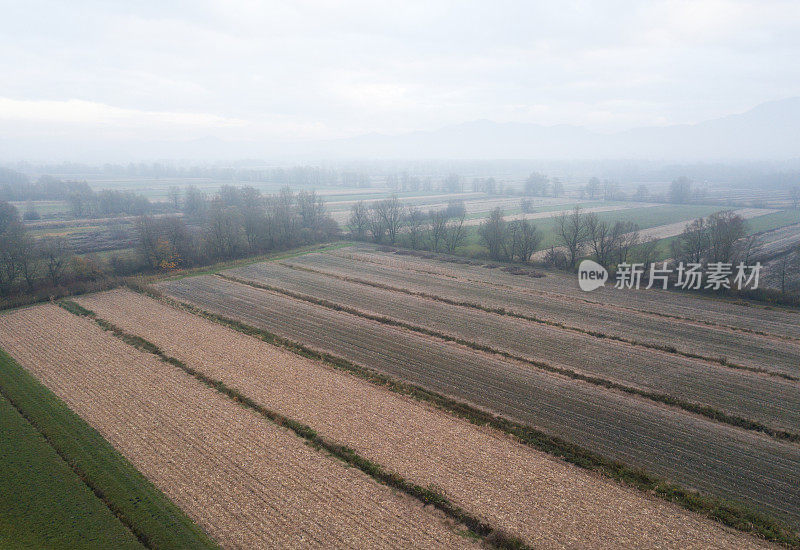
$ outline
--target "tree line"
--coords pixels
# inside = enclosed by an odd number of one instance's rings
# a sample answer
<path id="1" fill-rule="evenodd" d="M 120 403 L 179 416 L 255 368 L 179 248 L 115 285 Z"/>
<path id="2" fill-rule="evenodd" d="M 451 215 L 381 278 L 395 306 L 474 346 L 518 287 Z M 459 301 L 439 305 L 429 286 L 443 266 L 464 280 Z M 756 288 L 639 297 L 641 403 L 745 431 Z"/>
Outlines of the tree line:
<path id="1" fill-rule="evenodd" d="M 9 303 L 9 297 L 15 297 L 19 303 L 24 303 L 24 297 L 63 294 L 88 283 L 141 273 L 172 270 L 202 265 L 337 239 L 340 234 L 340 227 L 327 213 L 324 201 L 314 192 L 293 193 L 288 187 L 273 195 L 264 195 L 254 188 L 225 186 L 212 197 L 190 186 L 179 197 L 179 213 L 139 216 L 134 223 L 135 253 L 116 252 L 102 258 L 96 254 L 76 255 L 64 236 L 34 237 L 27 232 L 16 208 L 7 202 L 0 201 L 0 295 Z"/>

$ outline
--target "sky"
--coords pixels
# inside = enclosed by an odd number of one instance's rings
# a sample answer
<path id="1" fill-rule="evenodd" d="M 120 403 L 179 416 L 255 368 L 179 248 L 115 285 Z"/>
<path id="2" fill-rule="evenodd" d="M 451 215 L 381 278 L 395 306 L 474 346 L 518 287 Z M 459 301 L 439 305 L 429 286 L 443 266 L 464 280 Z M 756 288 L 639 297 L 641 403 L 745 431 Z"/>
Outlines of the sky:
<path id="1" fill-rule="evenodd" d="M 477 120 L 578 125 L 606 133 L 641 126 L 692 123 L 744 111 L 760 103 L 800 95 L 800 1 L 590 1 L 381 2 L 199 0 L 188 2 L 0 1 L 0 133 L 6 140 L 68 139 L 105 140 L 185 140 L 212 137 L 229 140 L 324 140 L 373 133 L 396 134 Z"/>

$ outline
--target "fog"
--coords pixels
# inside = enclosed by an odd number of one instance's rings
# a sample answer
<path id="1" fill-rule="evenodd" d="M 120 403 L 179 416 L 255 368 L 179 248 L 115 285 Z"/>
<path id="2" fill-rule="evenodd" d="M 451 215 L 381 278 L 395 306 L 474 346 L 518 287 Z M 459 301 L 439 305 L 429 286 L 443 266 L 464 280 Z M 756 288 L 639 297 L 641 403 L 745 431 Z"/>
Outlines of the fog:
<path id="1" fill-rule="evenodd" d="M 290 161 L 347 158 L 479 158 L 592 159 L 613 158 L 709 160 L 743 159 L 786 159 L 800 156 L 792 131 L 799 121 L 800 67 L 796 62 L 800 5 L 795 2 L 514 2 L 470 3 L 448 2 L 289 2 L 105 3 L 97 2 L 3 2 L 0 23 L 0 65 L 5 76 L 0 82 L 0 160 L 115 162 L 162 159 L 210 160 L 252 158 Z"/>

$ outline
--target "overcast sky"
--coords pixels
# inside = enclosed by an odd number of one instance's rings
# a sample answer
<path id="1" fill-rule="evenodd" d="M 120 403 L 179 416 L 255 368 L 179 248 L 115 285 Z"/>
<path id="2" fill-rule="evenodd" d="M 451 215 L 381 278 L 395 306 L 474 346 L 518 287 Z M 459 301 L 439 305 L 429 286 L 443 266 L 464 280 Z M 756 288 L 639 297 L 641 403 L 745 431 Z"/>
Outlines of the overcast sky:
<path id="1" fill-rule="evenodd" d="M 761 102 L 800 95 L 800 1 L 577 2 L 450 2 L 426 1 L 304 2 L 206 1 L 178 2 L 0 1 L 0 129 L 6 138 L 45 135 L 92 135 L 107 139 L 187 139 L 210 136 L 232 139 L 323 139 L 377 132 L 390 134 L 480 119 L 580 125 L 607 132 L 637 126 L 695 122 L 746 110 Z"/>

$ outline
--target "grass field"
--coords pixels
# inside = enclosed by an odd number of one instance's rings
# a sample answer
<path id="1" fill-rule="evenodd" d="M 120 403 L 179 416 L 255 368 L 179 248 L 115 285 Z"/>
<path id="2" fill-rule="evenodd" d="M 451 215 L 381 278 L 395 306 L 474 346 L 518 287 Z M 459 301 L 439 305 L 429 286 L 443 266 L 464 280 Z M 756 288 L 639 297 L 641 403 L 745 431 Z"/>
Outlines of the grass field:
<path id="1" fill-rule="evenodd" d="M 0 548 L 95 548 L 112 547 L 124 549 L 144 548 L 135 536 L 87 486 L 55 451 L 46 440 L 4 397 L 0 396 L 0 432 L 4 435 L 0 441 L 0 461 L 3 465 L 3 474 L 0 478 Z"/>
<path id="2" fill-rule="evenodd" d="M 212 548 L 217 546 L 194 523 L 145 478 L 97 432 L 4 352 L 0 351 L 0 389 L 4 410 L 2 420 L 8 428 L 17 430 L 19 438 L 4 435 L 1 447 L 9 461 L 4 460 L 2 482 L 6 491 L 1 495 L 0 536 L 14 537 L 8 547 L 25 546 L 55 548 L 100 548 L 113 546 L 134 547 L 142 543 L 150 547 L 171 547 Z M 0 315 L 0 327 L 6 328 L 18 312 Z M 50 353 L 50 348 L 41 346 L 40 353 Z M 0 343 L 4 348 L 8 339 L 2 337 Z M 115 544 L 104 544 L 111 539 Z"/>

